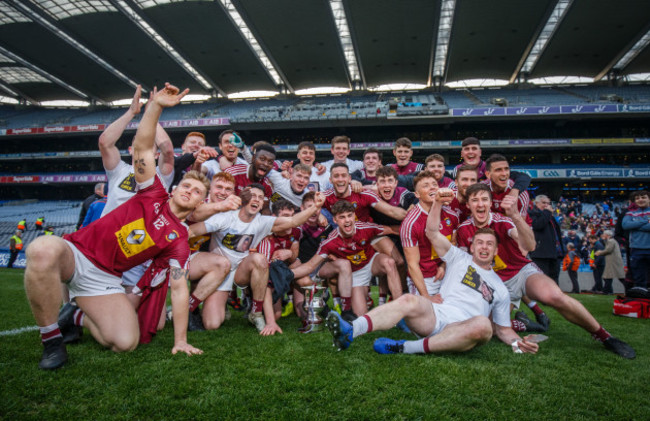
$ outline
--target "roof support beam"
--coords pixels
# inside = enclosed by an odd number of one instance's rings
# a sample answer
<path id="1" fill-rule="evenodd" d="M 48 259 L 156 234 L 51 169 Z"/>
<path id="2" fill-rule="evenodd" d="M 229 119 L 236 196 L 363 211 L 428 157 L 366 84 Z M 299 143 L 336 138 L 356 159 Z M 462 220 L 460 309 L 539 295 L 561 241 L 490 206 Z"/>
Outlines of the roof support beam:
<path id="1" fill-rule="evenodd" d="M 131 0 L 109 0 L 115 7 L 126 16 L 162 49 L 166 53 L 190 75 L 195 81 L 205 89 L 212 92 L 215 97 L 218 93 L 226 98 L 225 92 L 206 75 L 201 72 L 184 57 L 177 49 L 172 46 L 170 42 L 161 36 L 159 32 L 155 30 L 152 23 L 147 20 L 145 16 L 141 13 L 141 8 Z"/>
<path id="2" fill-rule="evenodd" d="M 329 0 L 329 2 L 342 50 L 347 69 L 351 89 L 367 88 L 364 75 L 363 75 L 359 62 L 356 48 L 352 38 L 352 34 L 347 17 L 344 5 L 342 0 Z"/>
<path id="3" fill-rule="evenodd" d="M 49 17 L 44 14 L 40 6 L 34 5 L 32 6 L 25 4 L 20 0 L 9 0 L 10 3 L 17 9 L 34 21 L 57 36 L 90 59 L 134 89 L 138 83 L 111 65 L 69 34 Z M 102 99 L 91 97 L 100 102 L 105 103 Z M 33 9 L 38 8 L 39 12 Z"/>
<path id="4" fill-rule="evenodd" d="M 543 28 L 537 34 L 536 40 L 528 46 L 510 78 L 510 83 L 514 83 L 521 72 L 527 75 L 531 73 L 552 37 L 572 4 L 574 0 L 558 0 L 548 18 Z"/>
<path id="5" fill-rule="evenodd" d="M 11 87 L 4 83 L 0 81 L 0 89 L 1 89 L 10 94 L 17 98 L 15 99 L 21 98 L 30 103 L 37 106 L 41 104 L 40 103 L 29 96 L 25 94 L 19 90 L 15 89 L 15 87 Z"/>
<path id="6" fill-rule="evenodd" d="M 430 76 L 430 84 L 442 86 L 446 78 L 447 63 L 451 34 L 452 30 L 456 4 L 456 0 L 441 0 L 440 16 L 438 26 L 438 31 L 436 39 L 435 52 L 433 59 L 432 73 Z"/>
<path id="7" fill-rule="evenodd" d="M 246 22 L 232 0 L 219 0 L 219 3 L 232 23 L 237 28 L 249 47 L 269 76 L 274 82 L 280 93 L 289 93 L 294 94 L 295 92 L 287 78 L 271 55 L 267 53 L 268 49 L 263 48 L 259 40 L 261 38 L 255 34 L 251 28 Z"/>
<path id="8" fill-rule="evenodd" d="M 0 53 L 10 58 L 16 62 L 45 78 L 71 92 L 78 96 L 89 100 L 92 99 L 102 103 L 104 102 L 70 85 L 53 75 L 47 72 L 23 58 L 6 49 L 2 46 L 0 46 Z"/>
<path id="9" fill-rule="evenodd" d="M 595 82 L 600 80 L 612 71 L 615 72 L 620 72 L 640 54 L 650 43 L 650 24 L 645 26 L 641 32 L 622 50 L 619 53 L 604 69 L 595 76 L 594 80 Z"/>

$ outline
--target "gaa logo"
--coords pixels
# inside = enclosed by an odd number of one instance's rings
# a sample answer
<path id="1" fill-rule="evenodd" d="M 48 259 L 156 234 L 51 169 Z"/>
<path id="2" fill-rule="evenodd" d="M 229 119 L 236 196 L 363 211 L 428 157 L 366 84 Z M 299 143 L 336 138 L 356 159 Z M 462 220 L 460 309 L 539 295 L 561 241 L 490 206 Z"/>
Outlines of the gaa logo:
<path id="1" fill-rule="evenodd" d="M 131 232 L 126 239 L 127 243 L 134 245 L 139 244 L 137 245 L 142 244 L 146 237 L 146 231 L 140 229 L 136 229 L 132 231 Z"/>
<path id="2" fill-rule="evenodd" d="M 544 170 L 543 173 L 544 176 L 549 177 L 559 177 L 560 175 L 558 171 L 552 170 Z"/>

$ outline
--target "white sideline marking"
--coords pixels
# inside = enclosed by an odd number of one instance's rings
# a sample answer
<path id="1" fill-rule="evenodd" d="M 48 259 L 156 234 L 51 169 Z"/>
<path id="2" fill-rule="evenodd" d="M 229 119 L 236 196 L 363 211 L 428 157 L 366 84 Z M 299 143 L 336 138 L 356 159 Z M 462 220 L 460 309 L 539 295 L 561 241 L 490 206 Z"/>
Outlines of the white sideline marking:
<path id="1" fill-rule="evenodd" d="M 26 327 L 9 330 L 3 331 L 0 331 L 0 336 L 11 336 L 19 334 L 26 332 L 34 331 L 39 329 L 38 326 L 30 326 Z"/>

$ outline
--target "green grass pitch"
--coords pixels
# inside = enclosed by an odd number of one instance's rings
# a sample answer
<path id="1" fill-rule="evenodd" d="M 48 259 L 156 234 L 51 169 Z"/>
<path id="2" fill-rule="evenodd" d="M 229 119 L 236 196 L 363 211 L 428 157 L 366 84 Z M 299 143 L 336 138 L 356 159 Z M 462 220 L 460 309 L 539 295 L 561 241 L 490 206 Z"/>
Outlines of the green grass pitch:
<path id="1" fill-rule="evenodd" d="M 435 355 L 375 355 L 371 342 L 379 336 L 407 339 L 411 337 L 400 331 L 376 332 L 357 339 L 347 351 L 336 352 L 328 332 L 306 335 L 296 333 L 299 323 L 295 315 L 278 321 L 285 334 L 261 338 L 238 312 L 216 332 L 189 332 L 188 341 L 206 352 L 199 356 L 171 355 L 173 333 L 170 325 L 149 343 L 128 354 L 115 354 L 100 347 L 86 331 L 82 343 L 68 347 L 69 363 L 57 372 L 43 372 L 36 367 L 42 351 L 37 330 L 0 337 L 0 420 L 73 420 L 114 419 L 135 420 L 258 419 L 268 420 L 373 419 L 562 420 L 641 420 L 650 418 L 650 400 L 647 389 L 650 374 L 650 320 L 627 319 L 611 315 L 613 296 L 581 296 L 577 297 L 611 333 L 630 343 L 638 351 L 636 360 L 625 360 L 609 352 L 582 330 L 563 320 L 555 311 L 547 309 L 552 322 L 548 341 L 541 344 L 539 355 L 517 355 L 497 340 L 464 354 Z M 23 271 L 0 269 L 0 332 L 34 325 L 22 284 Z"/>

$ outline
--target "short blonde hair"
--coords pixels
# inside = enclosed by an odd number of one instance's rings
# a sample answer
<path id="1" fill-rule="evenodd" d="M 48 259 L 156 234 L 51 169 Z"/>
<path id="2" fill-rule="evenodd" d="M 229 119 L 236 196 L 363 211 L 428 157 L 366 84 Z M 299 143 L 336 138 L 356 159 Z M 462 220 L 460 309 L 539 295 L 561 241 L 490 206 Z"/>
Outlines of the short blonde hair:
<path id="1" fill-rule="evenodd" d="M 205 188 L 205 192 L 206 196 L 210 188 L 210 182 L 206 176 L 199 172 L 195 170 L 194 170 L 187 172 L 184 176 L 181 181 L 187 179 L 192 179 L 200 181 L 204 186 Z"/>

